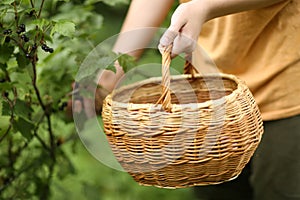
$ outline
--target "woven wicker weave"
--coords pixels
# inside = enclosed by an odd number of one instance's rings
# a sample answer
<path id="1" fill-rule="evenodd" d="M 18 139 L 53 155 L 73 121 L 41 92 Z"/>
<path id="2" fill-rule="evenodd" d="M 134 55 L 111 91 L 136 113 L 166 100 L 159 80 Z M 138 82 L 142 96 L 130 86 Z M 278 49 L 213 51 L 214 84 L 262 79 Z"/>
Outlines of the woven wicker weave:
<path id="1" fill-rule="evenodd" d="M 162 78 L 152 78 L 117 89 L 104 100 L 102 115 L 106 134 L 114 154 L 124 169 L 140 184 L 169 188 L 179 188 L 200 185 L 216 184 L 231 180 L 238 176 L 249 161 L 260 141 L 263 131 L 262 119 L 254 98 L 245 84 L 235 76 L 223 74 L 203 76 L 196 74 L 196 70 L 188 62 L 184 68 L 189 75 L 170 76 L 169 67 L 171 61 L 169 54 L 165 52 L 163 59 Z"/>

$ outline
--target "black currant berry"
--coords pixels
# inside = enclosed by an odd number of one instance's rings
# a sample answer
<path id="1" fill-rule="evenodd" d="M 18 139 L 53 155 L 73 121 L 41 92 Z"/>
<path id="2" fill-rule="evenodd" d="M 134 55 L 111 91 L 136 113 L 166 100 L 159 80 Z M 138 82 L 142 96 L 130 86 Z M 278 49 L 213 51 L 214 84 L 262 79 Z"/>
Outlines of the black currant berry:
<path id="1" fill-rule="evenodd" d="M 12 33 L 12 30 L 10 29 L 6 29 L 8 30 L 4 30 L 3 33 L 4 35 L 8 35 Z"/>
<path id="2" fill-rule="evenodd" d="M 31 58 L 31 55 L 28 53 L 26 53 L 25 57 L 26 55 L 26 58 Z"/>
<path id="3" fill-rule="evenodd" d="M 17 34 L 21 34 L 22 32 L 22 31 L 19 27 L 16 32 Z"/>
<path id="4" fill-rule="evenodd" d="M 9 43 L 11 41 L 11 37 L 10 36 L 6 36 L 5 39 L 5 43 Z"/>
<path id="5" fill-rule="evenodd" d="M 37 46 L 38 45 L 34 44 L 33 43 L 32 50 L 36 50 L 37 48 Z"/>
<path id="6" fill-rule="evenodd" d="M 9 95 L 9 93 L 8 92 L 4 92 L 3 96 L 4 95 L 7 99 Z"/>
<path id="7" fill-rule="evenodd" d="M 21 24 L 18 26 L 17 33 L 18 34 L 25 32 L 26 30 L 25 24 Z"/>
<path id="8" fill-rule="evenodd" d="M 29 14 L 30 17 L 31 15 L 31 17 L 35 14 L 35 10 L 31 10 Z"/>
<path id="9" fill-rule="evenodd" d="M 26 29 L 25 24 L 20 24 L 19 27 L 20 28 L 23 30 L 23 33 Z"/>
<path id="10" fill-rule="evenodd" d="M 54 49 L 53 48 L 49 48 L 48 51 L 49 53 L 53 53 L 54 51 Z"/>
<path id="11" fill-rule="evenodd" d="M 42 44 L 41 48 L 46 52 L 48 52 L 49 47 L 45 44 Z"/>
<path id="12" fill-rule="evenodd" d="M 49 47 L 45 44 L 42 44 L 41 48 L 46 52 L 53 53 L 54 51 L 54 49 Z"/>
<path id="13" fill-rule="evenodd" d="M 29 39 L 24 33 L 22 36 L 21 34 L 21 38 L 24 42 L 28 42 L 29 40 Z"/>

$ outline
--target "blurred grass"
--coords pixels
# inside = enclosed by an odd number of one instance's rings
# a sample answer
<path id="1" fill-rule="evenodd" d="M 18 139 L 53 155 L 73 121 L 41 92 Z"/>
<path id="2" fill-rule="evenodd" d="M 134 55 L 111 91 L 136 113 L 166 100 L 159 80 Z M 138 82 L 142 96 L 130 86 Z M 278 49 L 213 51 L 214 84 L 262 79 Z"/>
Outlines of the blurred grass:
<path id="1" fill-rule="evenodd" d="M 74 143 L 76 144 L 68 143 L 62 146 L 76 169 L 76 173 L 68 175 L 62 181 L 57 177 L 54 178 L 51 188 L 52 188 L 52 199 L 55 200 L 71 199 L 86 200 L 151 200 L 155 199 L 164 200 L 178 200 L 187 199 L 191 200 L 195 199 L 191 188 L 181 189 L 164 189 L 146 186 L 141 186 L 133 180 L 129 174 L 110 168 L 94 158 L 87 150 L 81 142 Z M 100 3 L 97 7 L 99 13 L 101 13 L 104 17 L 104 21 L 101 33 L 99 33 L 99 43 L 111 36 L 118 33 L 124 19 L 128 7 L 126 6 L 110 7 Z M 151 63 L 155 63 L 159 64 L 161 61 L 160 53 L 156 50 L 147 50 L 139 62 L 140 65 Z M 98 126 L 94 124 L 94 127 L 89 125 L 85 132 L 85 134 L 99 133 Z M 174 65 L 179 66 L 176 70 L 182 71 L 183 60 L 180 58 L 174 59 Z M 170 14 L 163 26 L 166 27 L 169 22 Z M 138 76 L 137 75 L 135 79 L 136 81 Z"/>

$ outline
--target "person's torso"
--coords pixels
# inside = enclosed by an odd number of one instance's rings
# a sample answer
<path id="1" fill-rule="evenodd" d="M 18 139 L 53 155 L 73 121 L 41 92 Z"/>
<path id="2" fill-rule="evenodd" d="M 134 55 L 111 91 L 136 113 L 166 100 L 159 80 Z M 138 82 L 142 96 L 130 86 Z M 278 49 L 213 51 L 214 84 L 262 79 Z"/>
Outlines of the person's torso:
<path id="1" fill-rule="evenodd" d="M 266 8 L 238 13 L 214 19 L 208 22 L 203 26 L 199 40 L 199 44 L 205 49 L 221 71 L 225 73 L 234 74 L 245 81 L 254 95 L 262 113 L 264 120 L 272 120 L 292 116 L 300 113 L 300 11 L 300 0 L 291 0 L 282 2 Z"/>

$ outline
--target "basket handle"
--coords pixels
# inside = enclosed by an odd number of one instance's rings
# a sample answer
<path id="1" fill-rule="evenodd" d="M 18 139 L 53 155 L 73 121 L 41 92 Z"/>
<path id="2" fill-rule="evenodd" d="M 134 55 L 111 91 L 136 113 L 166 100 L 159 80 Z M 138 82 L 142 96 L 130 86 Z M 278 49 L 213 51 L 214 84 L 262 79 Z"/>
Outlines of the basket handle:
<path id="1" fill-rule="evenodd" d="M 170 85 L 171 77 L 170 73 L 171 55 L 172 45 L 169 45 L 162 50 L 162 83 L 161 83 L 163 87 L 161 96 L 157 102 L 156 105 L 161 103 L 163 108 L 168 112 L 170 112 L 172 107 L 171 100 L 171 96 Z M 184 66 L 184 74 L 191 74 L 192 78 L 198 73 L 198 71 L 187 59 Z"/>

